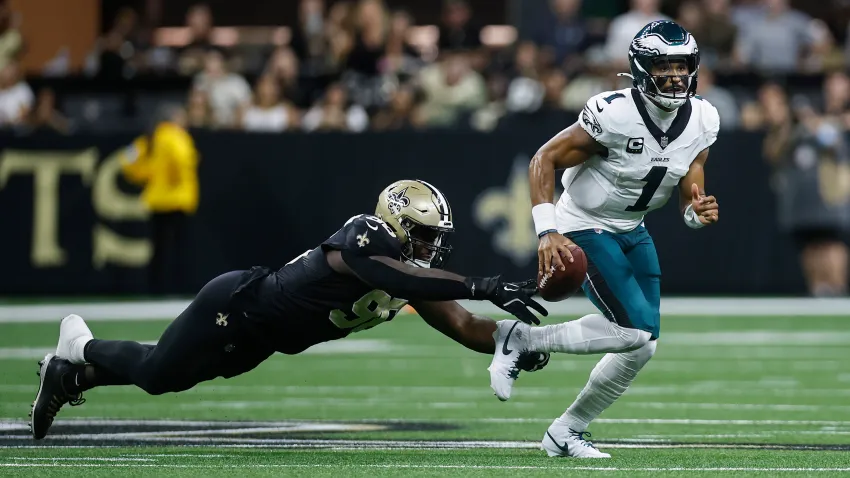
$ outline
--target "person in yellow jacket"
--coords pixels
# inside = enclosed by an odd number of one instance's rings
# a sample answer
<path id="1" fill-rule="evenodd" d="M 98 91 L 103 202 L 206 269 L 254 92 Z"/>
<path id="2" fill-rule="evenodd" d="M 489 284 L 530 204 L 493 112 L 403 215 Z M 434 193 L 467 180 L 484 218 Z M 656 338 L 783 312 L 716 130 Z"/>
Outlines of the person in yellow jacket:
<path id="1" fill-rule="evenodd" d="M 199 156 L 190 133 L 186 130 L 187 118 L 184 108 L 172 107 L 162 113 L 160 121 L 156 121 L 153 128 L 135 140 L 122 157 L 122 170 L 127 180 L 143 187 L 141 198 L 151 215 L 153 255 L 150 266 L 150 293 L 178 292 L 182 285 L 184 256 L 182 246 L 186 244 L 185 238 L 189 219 L 197 210 L 199 198 L 198 168 Z"/>

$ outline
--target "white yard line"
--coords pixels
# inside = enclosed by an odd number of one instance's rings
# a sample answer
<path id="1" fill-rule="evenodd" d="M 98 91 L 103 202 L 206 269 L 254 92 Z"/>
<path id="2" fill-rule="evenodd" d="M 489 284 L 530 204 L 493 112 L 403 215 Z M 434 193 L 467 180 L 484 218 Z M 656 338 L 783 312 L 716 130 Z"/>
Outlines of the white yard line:
<path id="1" fill-rule="evenodd" d="M 850 299 L 770 298 L 677 298 L 662 299 L 661 314 L 666 315 L 697 316 L 707 315 L 718 316 L 850 316 Z M 161 320 L 175 317 L 188 306 L 189 300 L 164 300 L 156 301 L 107 302 L 103 303 L 77 303 L 38 305 L 0 305 L 0 323 L 21 322 L 57 322 L 66 315 L 76 313 L 89 320 L 110 321 L 143 320 Z M 552 315 L 575 315 L 576 317 L 598 311 L 584 296 L 576 296 L 565 301 L 554 303 L 542 302 Z M 460 301 L 463 306 L 474 313 L 504 315 L 503 311 L 486 301 Z"/>
<path id="2" fill-rule="evenodd" d="M 349 354 L 390 353 L 398 351 L 400 347 L 387 340 L 373 339 L 348 339 L 321 343 L 313 346 L 301 353 L 304 354 L 328 355 L 335 354 Z M 0 359 L 13 360 L 42 359 L 47 353 L 55 353 L 55 347 L 0 347 Z M 156 345 L 157 340 L 140 341 L 145 344 Z"/>
<path id="3" fill-rule="evenodd" d="M 522 465 L 437 465 L 415 464 L 231 464 L 139 464 L 113 463 L 108 464 L 96 463 L 0 463 L 0 467 L 24 468 L 31 467 L 89 468 L 144 467 L 170 469 L 213 469 L 217 468 L 250 469 L 320 468 L 325 469 L 341 468 L 346 469 L 368 468 L 385 469 L 472 469 L 495 470 L 536 470 L 630 472 L 663 472 L 667 471 L 682 472 L 690 471 L 697 472 L 735 472 L 750 471 L 773 472 L 833 472 L 850 471 L 850 467 L 789 467 L 785 468 L 773 467 L 619 467 L 595 467 L 591 466 L 575 467 L 559 465 L 546 466 Z"/>
<path id="4" fill-rule="evenodd" d="M 346 420 L 320 420 L 262 421 L 205 421 L 183 420 L 131 420 L 100 418 L 64 418 L 57 422 L 59 424 L 106 427 L 135 426 L 151 426 L 196 428 L 205 427 L 220 427 L 224 425 L 236 428 L 245 427 L 288 428 L 309 425 L 321 426 L 347 423 L 350 426 L 373 423 L 432 423 L 436 422 L 495 423 L 550 423 L 553 418 L 514 417 L 512 418 L 435 418 L 421 419 L 399 418 L 370 418 Z M 757 420 L 735 419 L 726 420 L 714 419 L 637 418 L 597 418 L 594 423 L 605 424 L 668 425 L 741 426 L 797 426 L 850 427 L 850 421 L 828 420 Z M 0 419 L 0 431 L 24 429 L 27 425 L 22 419 Z"/>

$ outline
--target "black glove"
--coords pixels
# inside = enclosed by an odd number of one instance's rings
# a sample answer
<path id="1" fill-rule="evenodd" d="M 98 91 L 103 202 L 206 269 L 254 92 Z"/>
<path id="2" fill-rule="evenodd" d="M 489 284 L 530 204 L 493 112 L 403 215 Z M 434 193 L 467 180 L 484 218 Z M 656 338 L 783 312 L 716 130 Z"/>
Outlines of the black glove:
<path id="1" fill-rule="evenodd" d="M 529 306 L 544 316 L 548 316 L 548 310 L 529 297 L 537 293 L 537 287 L 536 280 L 532 279 L 518 283 L 503 282 L 500 275 L 476 280 L 479 290 L 472 289 L 474 297 L 484 297 L 503 310 L 513 315 L 525 323 L 539 325 L 540 321 L 528 308 Z"/>
<path id="2" fill-rule="evenodd" d="M 545 367 L 549 362 L 551 354 L 543 352 L 526 351 L 520 353 L 519 357 L 515 365 L 520 369 L 527 372 L 532 372 L 537 371 Z"/>

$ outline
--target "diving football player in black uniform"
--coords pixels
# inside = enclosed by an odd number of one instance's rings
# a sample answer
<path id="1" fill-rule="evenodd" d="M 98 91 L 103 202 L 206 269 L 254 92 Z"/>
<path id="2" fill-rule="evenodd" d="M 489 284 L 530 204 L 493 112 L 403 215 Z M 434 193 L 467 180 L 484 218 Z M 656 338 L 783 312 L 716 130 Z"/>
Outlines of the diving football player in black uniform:
<path id="1" fill-rule="evenodd" d="M 447 235 L 454 231 L 450 206 L 441 192 L 424 181 L 405 180 L 394 183 L 381 192 L 375 215 L 353 216 L 342 228 L 316 248 L 306 252 L 276 271 L 261 267 L 225 273 L 207 283 L 188 306 L 165 330 L 155 347 L 133 341 L 96 340 L 81 317 L 71 314 L 62 320 L 56 354 L 48 354 L 40 364 L 40 384 L 31 413 L 31 426 L 34 439 L 43 439 L 62 405 L 83 403 L 82 392 L 95 387 L 111 385 L 136 385 L 152 395 L 188 390 L 198 383 L 220 377 L 229 378 L 251 370 L 276 352 L 295 355 L 315 344 L 342 338 L 392 319 L 409 302 L 428 324 L 468 348 L 483 353 L 494 354 L 496 323 L 489 318 L 473 315 L 454 301 L 459 299 L 488 300 L 526 323 L 540 323 L 528 306 L 547 316 L 546 310 L 529 297 L 537 291 L 534 279 L 524 283 L 504 283 L 500 277 L 463 277 L 440 269 L 451 249 L 447 243 Z M 534 371 L 549 362 L 547 354 L 529 353 L 521 368 Z"/>

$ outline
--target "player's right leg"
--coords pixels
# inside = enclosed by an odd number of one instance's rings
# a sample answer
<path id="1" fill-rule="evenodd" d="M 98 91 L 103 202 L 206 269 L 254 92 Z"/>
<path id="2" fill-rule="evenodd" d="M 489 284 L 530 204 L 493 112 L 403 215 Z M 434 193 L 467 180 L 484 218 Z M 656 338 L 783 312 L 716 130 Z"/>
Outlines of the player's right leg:
<path id="1" fill-rule="evenodd" d="M 507 400 L 510 396 L 513 384 L 519 373 L 517 362 L 521 352 L 530 350 L 538 352 L 556 352 L 576 354 L 591 354 L 613 352 L 626 352 L 643 347 L 651 339 L 651 332 L 658 322 L 656 309 L 647 302 L 634 276 L 632 267 L 615 235 L 607 232 L 597 233 L 591 230 L 571 233 L 570 238 L 583 249 L 588 259 L 588 272 L 583 288 L 587 295 L 605 315 L 591 314 L 576 320 L 542 327 L 534 327 L 512 320 L 500 321 L 494 334 L 496 349 L 490 368 L 491 386 L 499 400 Z"/>
<path id="2" fill-rule="evenodd" d="M 64 403 L 79 404 L 83 391 L 99 386 L 133 384 L 153 395 L 186 390 L 201 382 L 221 376 L 230 377 L 251 369 L 272 354 L 272 350 L 258 350 L 240 330 L 238 314 L 229 315 L 230 294 L 238 283 L 242 272 L 230 272 L 217 277 L 204 286 L 189 306 L 169 326 L 161 336 L 156 346 L 129 341 L 95 340 L 82 318 L 73 314 L 63 319 L 60 329 L 60 340 L 56 355 L 50 354 L 41 362 L 39 389 L 33 406 L 31 424 L 34 438 L 39 439 L 44 437 L 56 414 Z"/>

